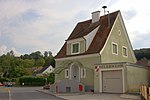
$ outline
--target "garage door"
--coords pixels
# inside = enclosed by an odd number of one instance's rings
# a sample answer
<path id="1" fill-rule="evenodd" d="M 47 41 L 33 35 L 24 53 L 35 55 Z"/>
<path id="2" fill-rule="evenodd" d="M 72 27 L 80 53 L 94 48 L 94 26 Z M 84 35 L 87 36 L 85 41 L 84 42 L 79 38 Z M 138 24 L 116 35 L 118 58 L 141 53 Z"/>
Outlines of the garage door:
<path id="1" fill-rule="evenodd" d="M 120 70 L 117 70 L 113 71 L 102 71 L 102 86 L 103 90 L 102 88 L 103 92 L 110 93 L 123 93 L 123 88 L 122 75 L 122 71 Z"/>

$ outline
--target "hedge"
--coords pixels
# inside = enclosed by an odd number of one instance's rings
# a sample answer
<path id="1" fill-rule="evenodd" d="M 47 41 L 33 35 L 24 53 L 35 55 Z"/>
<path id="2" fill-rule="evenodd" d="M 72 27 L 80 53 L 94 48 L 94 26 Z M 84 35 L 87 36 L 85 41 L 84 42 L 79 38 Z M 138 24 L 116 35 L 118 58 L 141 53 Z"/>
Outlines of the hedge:
<path id="1" fill-rule="evenodd" d="M 11 79 L 5 78 L 0 78 L 0 82 L 9 82 L 10 80 Z"/>
<path id="2" fill-rule="evenodd" d="M 20 85 L 29 86 L 41 86 L 45 85 L 46 79 L 41 77 L 22 77 L 20 78 L 19 79 L 19 83 Z"/>

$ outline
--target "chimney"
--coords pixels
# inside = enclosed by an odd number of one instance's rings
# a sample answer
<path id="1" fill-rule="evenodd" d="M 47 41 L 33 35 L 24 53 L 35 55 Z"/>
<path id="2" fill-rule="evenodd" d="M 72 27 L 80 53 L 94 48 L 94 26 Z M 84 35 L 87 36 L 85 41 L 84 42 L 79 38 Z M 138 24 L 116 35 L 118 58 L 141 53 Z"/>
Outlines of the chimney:
<path id="1" fill-rule="evenodd" d="M 100 18 L 100 11 L 94 11 L 96 12 L 92 12 L 92 23 L 98 22 Z"/>

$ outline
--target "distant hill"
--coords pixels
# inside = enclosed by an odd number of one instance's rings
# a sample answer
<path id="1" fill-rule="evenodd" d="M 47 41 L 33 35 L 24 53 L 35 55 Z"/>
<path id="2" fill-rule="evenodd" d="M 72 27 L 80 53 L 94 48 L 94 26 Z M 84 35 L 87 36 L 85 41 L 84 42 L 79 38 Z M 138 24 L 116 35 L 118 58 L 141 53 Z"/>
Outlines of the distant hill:
<path id="1" fill-rule="evenodd" d="M 137 59 L 137 60 L 146 59 L 150 59 L 150 48 L 141 48 L 143 49 L 138 49 L 134 50 L 135 55 Z"/>

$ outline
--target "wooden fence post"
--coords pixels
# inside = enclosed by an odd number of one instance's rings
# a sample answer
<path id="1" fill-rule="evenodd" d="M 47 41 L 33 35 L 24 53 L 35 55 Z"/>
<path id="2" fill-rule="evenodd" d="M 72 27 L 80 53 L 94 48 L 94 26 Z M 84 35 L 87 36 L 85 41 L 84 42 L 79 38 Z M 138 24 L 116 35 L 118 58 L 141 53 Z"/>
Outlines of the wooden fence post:
<path id="1" fill-rule="evenodd" d="M 150 100 L 150 87 L 149 86 L 148 91 L 149 89 L 148 100 Z"/>
<path id="2" fill-rule="evenodd" d="M 144 98 L 147 100 L 147 95 L 148 97 L 147 92 L 147 88 L 148 87 L 144 86 Z"/>

